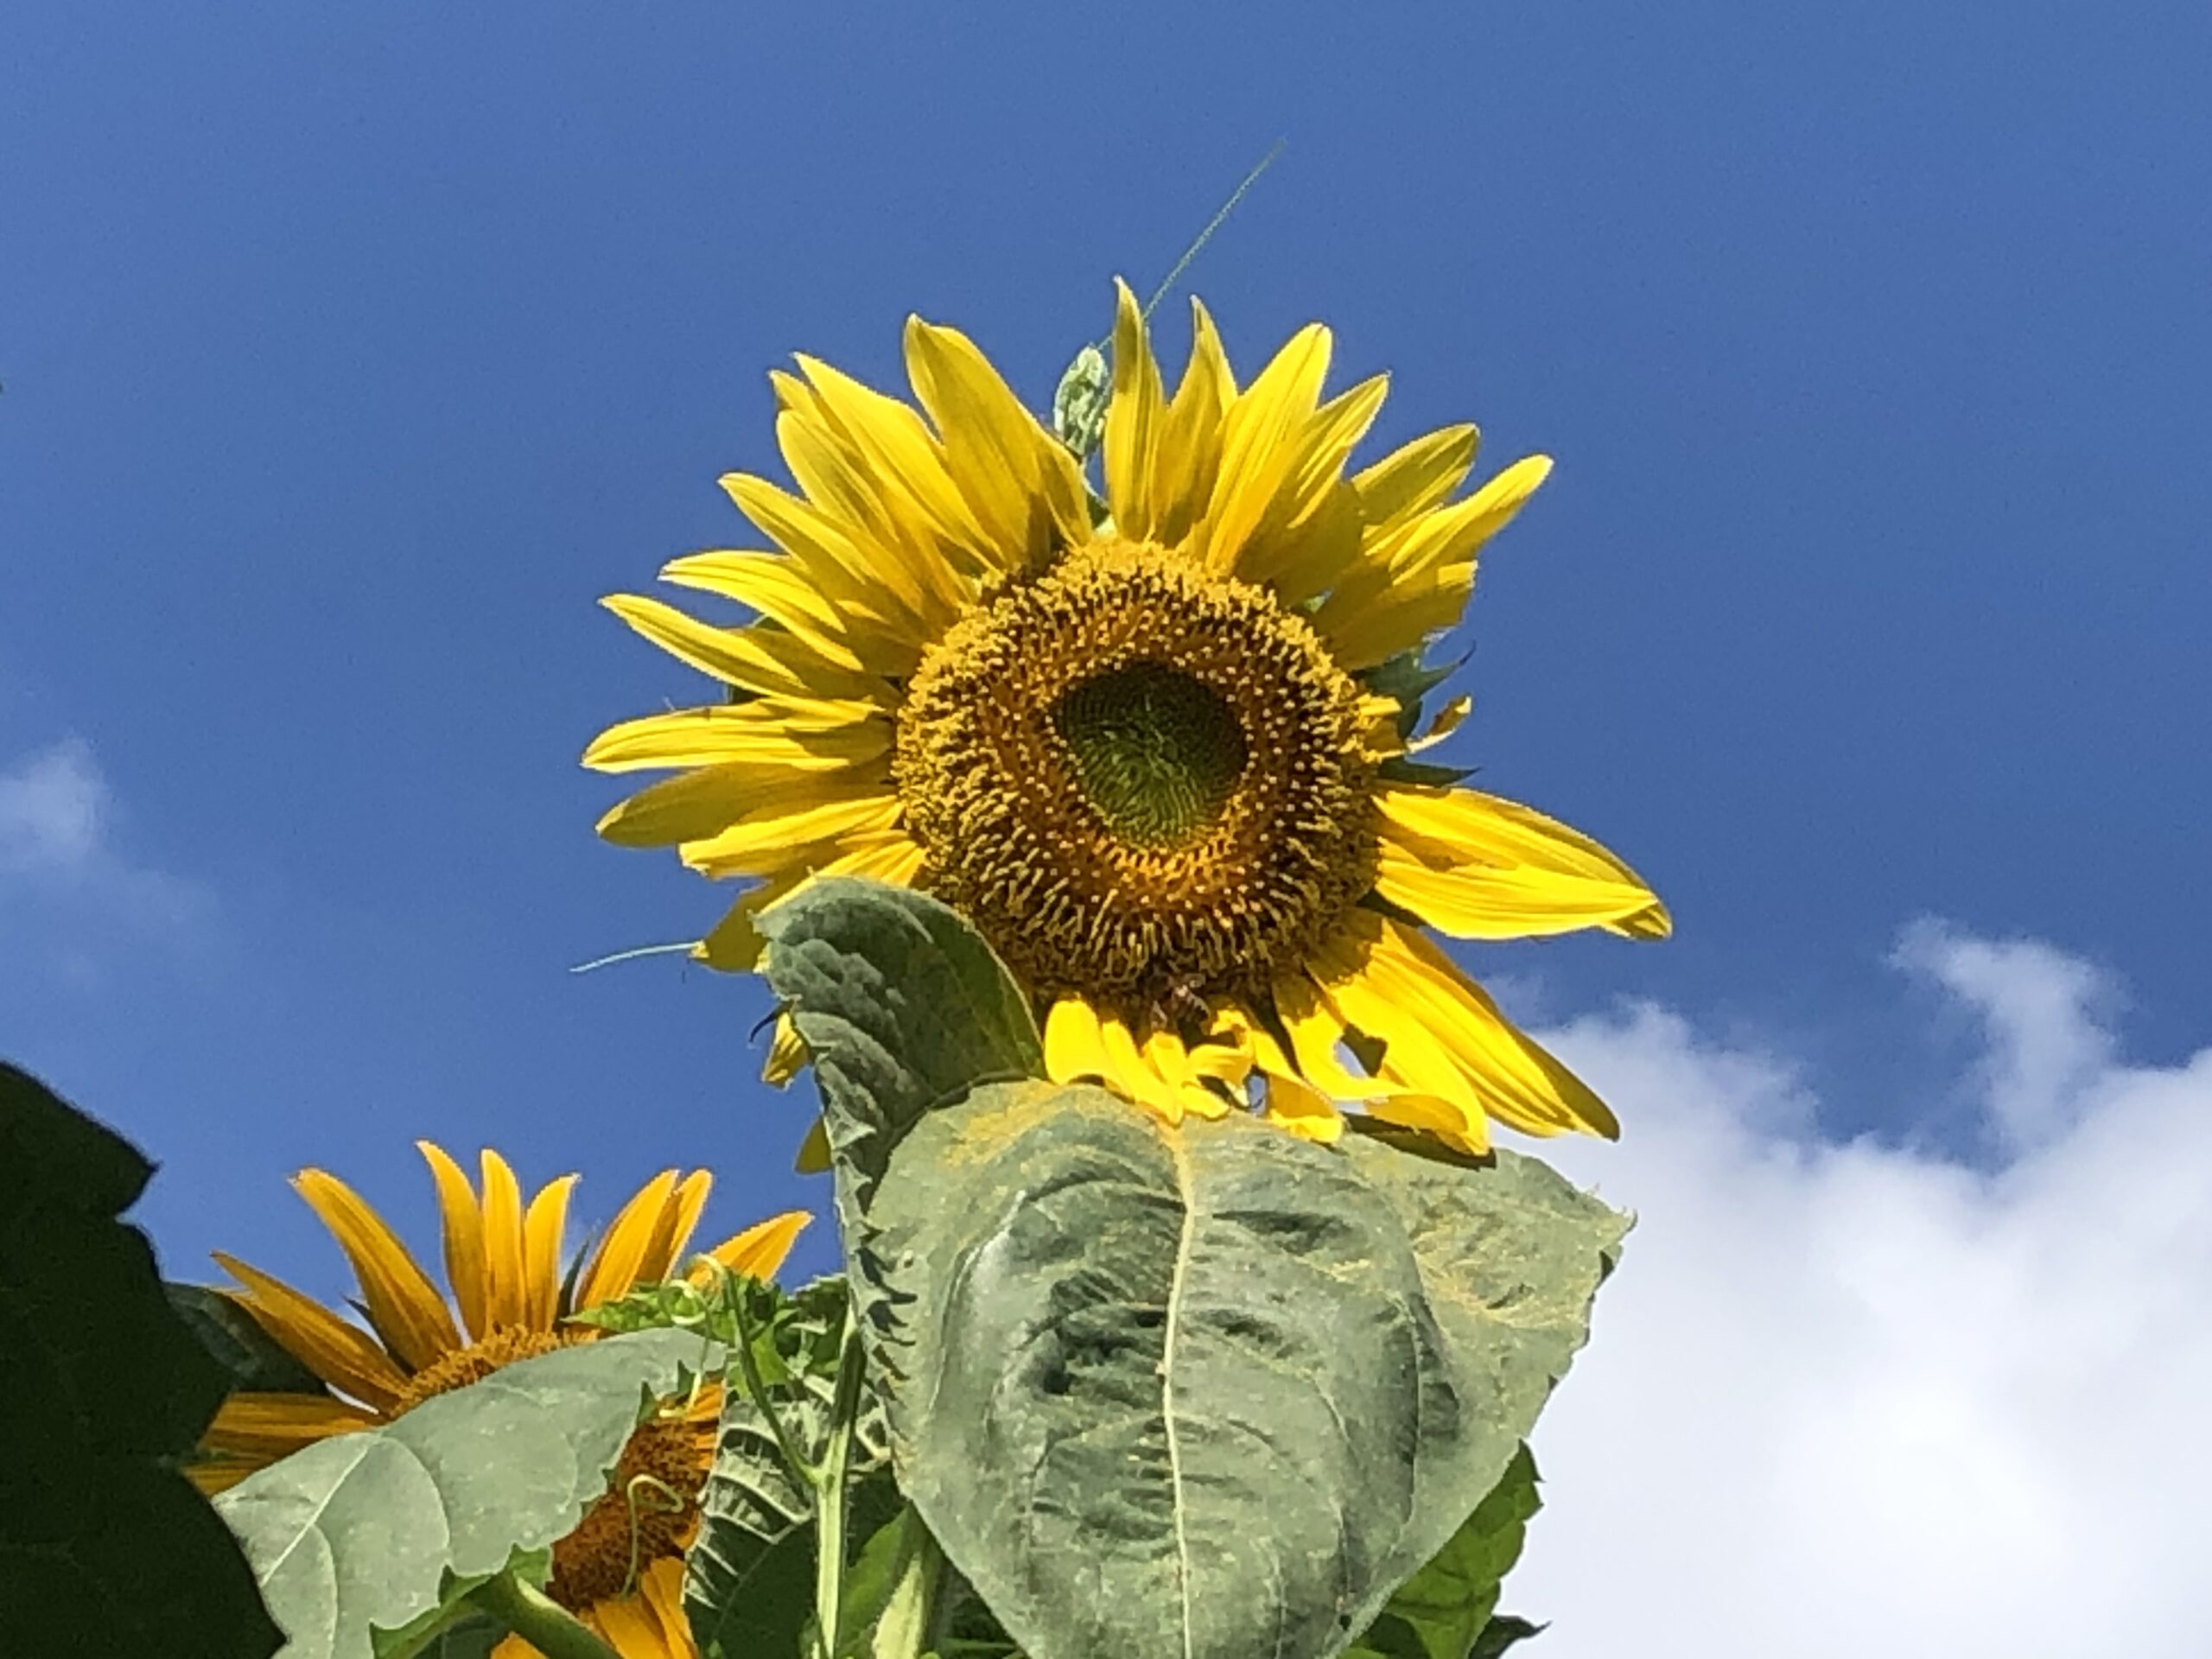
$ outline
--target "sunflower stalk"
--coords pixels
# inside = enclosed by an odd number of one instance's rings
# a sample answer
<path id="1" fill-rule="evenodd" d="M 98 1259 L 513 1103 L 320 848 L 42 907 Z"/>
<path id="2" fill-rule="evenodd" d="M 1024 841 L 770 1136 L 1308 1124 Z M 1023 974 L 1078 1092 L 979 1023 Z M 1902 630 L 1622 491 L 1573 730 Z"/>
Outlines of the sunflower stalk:
<path id="1" fill-rule="evenodd" d="M 524 1639 L 548 1659 L 620 1659 L 620 1655 L 584 1624 L 539 1589 L 509 1571 L 495 1575 L 471 1593 L 469 1599 L 500 1623 L 511 1633 Z"/>
<path id="2" fill-rule="evenodd" d="M 849 1304 L 844 1318 L 833 1414 L 819 1467 L 814 1478 L 817 1507 L 817 1572 L 816 1619 L 823 1659 L 836 1659 L 836 1638 L 842 1622 L 850 1454 L 861 1402 L 864 1363 L 858 1327 Z"/>

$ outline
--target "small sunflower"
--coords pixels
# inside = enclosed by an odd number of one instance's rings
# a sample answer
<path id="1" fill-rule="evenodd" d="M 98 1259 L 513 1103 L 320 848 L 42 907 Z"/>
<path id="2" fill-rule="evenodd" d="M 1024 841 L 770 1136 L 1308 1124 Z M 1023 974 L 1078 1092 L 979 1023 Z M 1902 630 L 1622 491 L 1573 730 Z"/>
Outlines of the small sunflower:
<path id="1" fill-rule="evenodd" d="M 318 1440 L 389 1422 L 429 1398 L 480 1379 L 506 1364 L 597 1338 L 596 1327 L 563 1323 L 571 1313 L 621 1298 L 636 1286 L 666 1280 L 683 1254 L 712 1183 L 708 1172 L 664 1171 L 628 1200 L 595 1249 L 563 1279 L 560 1255 L 573 1174 L 551 1181 L 526 1202 L 512 1167 L 493 1150 L 480 1154 L 481 1193 L 442 1148 L 421 1141 L 441 1199 L 445 1265 L 455 1309 L 380 1216 L 343 1181 L 319 1169 L 302 1171 L 294 1185 L 338 1241 L 355 1274 L 367 1331 L 273 1277 L 219 1251 L 215 1258 L 241 1287 L 231 1293 L 274 1340 L 331 1386 L 334 1394 L 238 1392 L 221 1406 L 188 1472 L 204 1491 L 219 1491 L 284 1455 Z M 712 1460 L 721 1397 L 712 1382 L 639 1427 L 624 1447 L 608 1491 L 553 1548 L 548 1592 L 629 1659 L 696 1659 L 682 1605 L 683 1557 L 699 1523 L 696 1499 Z M 809 1216 L 794 1211 L 734 1235 L 709 1254 L 730 1270 L 765 1279 L 775 1273 Z M 499 1659 L 520 1659 L 538 1650 L 512 1635 L 494 1650 Z"/>
<path id="2" fill-rule="evenodd" d="M 1481 546 L 1515 516 L 1551 466 L 1532 456 L 1460 497 L 1478 444 L 1471 425 L 1436 430 L 1348 477 L 1347 462 L 1384 401 L 1382 376 L 1323 401 L 1332 337 L 1309 325 L 1241 391 L 1202 305 L 1181 384 L 1168 396 L 1133 296 L 1120 289 L 1099 499 L 1073 453 L 1038 423 L 965 335 L 911 318 L 904 345 L 918 410 L 803 356 L 799 376 L 775 373 L 778 439 L 799 493 L 741 474 L 721 482 L 775 550 L 703 552 L 674 561 L 662 576 L 757 612 L 747 626 L 714 626 L 647 597 L 605 601 L 638 632 L 731 687 L 729 701 L 618 724 L 589 746 L 585 764 L 605 770 L 679 769 L 609 810 L 600 832 L 622 845 L 672 846 L 701 873 L 755 881 L 694 953 L 721 969 L 757 967 L 760 911 L 821 874 L 863 875 L 933 893 L 976 925 L 1037 1000 L 1054 1080 L 1097 1079 L 1172 1122 L 1255 1104 L 1294 1132 L 1333 1141 L 1344 1103 L 1479 1153 L 1492 1117 L 1529 1134 L 1618 1131 L 1605 1104 L 1499 1011 L 1426 932 L 1487 941 L 1598 927 L 1638 938 L 1664 936 L 1669 914 L 1641 878 L 1589 837 L 1513 801 L 1439 783 L 1407 757 L 1450 732 L 1468 706 L 1457 699 L 1418 737 L 1385 688 L 1465 606 Z M 771 1080 L 787 1078 L 804 1056 L 787 1023 L 769 1052 Z"/>

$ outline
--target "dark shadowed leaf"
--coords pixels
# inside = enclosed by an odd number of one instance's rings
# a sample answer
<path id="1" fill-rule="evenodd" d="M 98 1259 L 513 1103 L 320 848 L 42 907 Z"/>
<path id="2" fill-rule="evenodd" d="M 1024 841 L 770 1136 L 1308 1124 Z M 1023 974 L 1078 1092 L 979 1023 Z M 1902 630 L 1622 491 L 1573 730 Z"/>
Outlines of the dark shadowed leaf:
<path id="1" fill-rule="evenodd" d="M 322 1379 L 266 1333 L 261 1325 L 235 1301 L 215 1288 L 203 1285 L 172 1282 L 164 1287 L 169 1303 L 204 1350 L 223 1369 L 229 1389 L 260 1392 L 327 1393 Z"/>
<path id="2" fill-rule="evenodd" d="M 667 1395 L 702 1363 L 718 1366 L 722 1356 L 691 1332 L 668 1330 L 613 1337 L 508 1365 L 481 1381 L 427 1401 L 386 1426 L 316 1443 L 250 1477 L 218 1500 L 218 1507 L 243 1541 L 295 1659 L 371 1659 L 372 1627 L 398 1630 L 437 1606 L 455 1581 L 479 1581 L 507 1566 L 512 1551 L 539 1551 L 571 1529 L 599 1495 L 648 1395 Z"/>
<path id="3" fill-rule="evenodd" d="M 750 1659 L 751 1656 L 798 1651 L 798 1636 L 815 1604 L 812 1491 L 791 1476 L 777 1442 L 733 1363 L 728 1370 L 716 1454 L 702 1497 L 702 1527 L 687 1562 L 684 1603 L 696 1643 L 707 1659 Z M 831 1419 L 847 1289 L 841 1280 L 823 1280 L 789 1294 L 760 1284 L 741 1285 L 758 1375 L 804 1455 L 817 1455 Z M 861 1541 L 896 1511 L 899 1499 L 888 1473 L 885 1421 L 873 1399 L 865 1396 L 851 1453 L 850 1537 Z M 707 1330 L 734 1344 L 737 1332 L 719 1306 L 706 1317 Z"/>
<path id="4" fill-rule="evenodd" d="M 141 1192 L 152 1166 L 123 1140 L 69 1107 L 24 1072 L 0 1064 L 0 1424 L 5 1424 L 6 1454 L 0 1456 L 0 1650 L 33 1654 L 129 1654 L 136 1659 L 260 1659 L 280 1644 L 239 1549 L 207 1503 L 173 1466 L 195 1444 L 226 1392 L 226 1379 L 168 1303 L 145 1236 L 117 1218 Z"/>
<path id="5" fill-rule="evenodd" d="M 906 1493 L 957 1565 L 1032 1659 L 1161 1653 L 1200 1659 L 1326 1659 L 1370 1624 L 1389 1594 L 1433 1556 L 1499 1480 L 1585 1332 L 1588 1305 L 1627 1223 L 1537 1162 L 1503 1153 L 1485 1166 L 1454 1169 L 1366 1140 L 1318 1148 L 1242 1116 L 1170 1132 L 1103 1090 L 1033 1084 L 988 1086 L 913 1123 L 874 1189 L 860 1246 L 887 1320 L 882 1340 L 894 1460 Z"/>

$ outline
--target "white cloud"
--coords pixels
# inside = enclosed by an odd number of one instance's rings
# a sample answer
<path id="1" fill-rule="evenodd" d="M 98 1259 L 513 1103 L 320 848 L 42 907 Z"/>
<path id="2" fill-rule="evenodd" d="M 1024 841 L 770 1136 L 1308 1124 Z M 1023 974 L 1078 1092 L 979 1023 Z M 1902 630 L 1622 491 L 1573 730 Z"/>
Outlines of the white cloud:
<path id="1" fill-rule="evenodd" d="M 84 870 L 99 849 L 109 793 L 86 743 L 73 738 L 27 757 L 0 775 L 0 874 L 70 874 Z"/>
<path id="2" fill-rule="evenodd" d="M 33 910 L 52 920 L 83 921 L 87 918 L 175 926 L 203 915 L 211 900 L 200 886 L 137 861 L 127 855 L 116 833 L 118 813 L 114 794 L 88 743 L 72 736 L 0 769 L 0 907 Z M 83 966 L 81 946 L 71 945 L 72 960 Z"/>
<path id="3" fill-rule="evenodd" d="M 1788 1062 L 1710 1044 L 1678 1017 L 1648 1007 L 1552 1033 L 1551 1039 L 1618 1107 L 1629 1136 L 1619 1147 L 1554 1144 L 1554 1161 L 1640 1215 L 1622 1268 L 1600 1295 L 1594 1341 L 1554 1400 L 1535 1439 L 1548 1504 L 1509 1591 L 1510 1605 L 1554 1625 L 1535 1647 L 1548 1659 L 2194 1659 L 2211 1630 L 2212 1429 L 2201 1419 L 2212 1396 L 2212 1049 L 2171 1070 L 2129 1067 L 2100 1017 L 2114 988 L 2090 966 L 2040 943 L 1993 943 L 1926 923 L 1908 931 L 1894 960 L 1980 1019 L 1988 1045 L 1970 1085 L 2001 1158 L 1983 1168 L 1936 1152 L 1817 1137 L 1818 1103 Z"/>

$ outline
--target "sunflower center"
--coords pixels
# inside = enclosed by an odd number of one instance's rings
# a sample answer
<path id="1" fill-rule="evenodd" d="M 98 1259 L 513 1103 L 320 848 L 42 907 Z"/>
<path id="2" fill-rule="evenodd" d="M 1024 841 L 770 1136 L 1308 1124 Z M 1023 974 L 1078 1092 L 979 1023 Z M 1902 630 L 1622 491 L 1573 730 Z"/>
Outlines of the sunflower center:
<path id="1" fill-rule="evenodd" d="M 1052 711 L 1083 796 L 1110 830 L 1134 846 L 1166 848 L 1184 845 L 1218 819 L 1248 760 L 1248 749 L 1241 726 L 1226 700 L 1212 688 L 1160 663 L 1142 661 L 1071 687 Z"/>
<path id="2" fill-rule="evenodd" d="M 683 1553 L 696 1530 L 699 1497 L 712 1463 L 713 1430 L 677 1417 L 655 1417 L 635 1429 L 623 1448 L 608 1489 L 586 1510 L 576 1528 L 554 1543 L 547 1593 L 573 1612 L 629 1592 L 645 1567 L 655 1560 Z M 438 1395 L 475 1382 L 514 1362 L 552 1352 L 589 1337 L 503 1325 L 416 1373 L 394 1411 L 395 1416 Z"/>
<path id="3" fill-rule="evenodd" d="M 1278 962 L 1294 960 L 1373 884 L 1373 767 L 1359 686 L 1333 662 L 1313 629 L 1260 587 L 1211 575 L 1183 556 L 1148 544 L 1110 541 L 1076 550 L 1048 569 L 1013 578 L 988 591 L 922 659 L 899 714 L 893 768 L 906 826 L 927 855 L 920 883 L 965 913 L 1035 992 L 1078 994 L 1141 1024 L 1164 983 L 1208 993 L 1256 989 Z"/>

